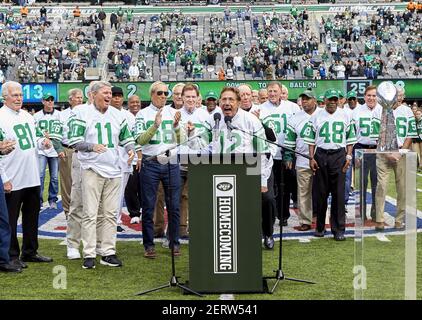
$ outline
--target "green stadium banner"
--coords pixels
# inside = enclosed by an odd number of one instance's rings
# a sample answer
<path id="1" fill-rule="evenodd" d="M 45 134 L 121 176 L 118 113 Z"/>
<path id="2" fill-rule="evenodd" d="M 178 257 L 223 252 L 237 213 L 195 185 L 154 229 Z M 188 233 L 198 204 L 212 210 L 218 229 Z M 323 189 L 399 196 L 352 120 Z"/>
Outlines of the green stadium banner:
<path id="1" fill-rule="evenodd" d="M 289 90 L 289 99 L 294 100 L 298 98 L 300 94 L 307 88 L 311 88 L 317 95 L 321 95 L 329 88 L 340 90 L 344 93 L 351 91 L 356 91 L 359 98 L 362 98 L 366 87 L 372 83 L 377 85 L 381 82 L 389 79 L 378 80 L 356 79 L 351 80 L 281 80 L 280 82 L 286 86 Z M 249 84 L 254 89 L 258 90 L 266 87 L 270 81 L 266 80 L 260 81 L 194 81 L 193 83 L 197 84 L 200 90 L 201 95 L 204 97 L 209 90 L 218 93 L 226 86 L 231 86 L 236 87 L 242 84 Z M 149 88 L 152 82 L 120 82 L 112 84 L 122 88 L 126 100 L 131 96 L 135 94 L 139 96 L 142 101 L 150 101 Z M 405 88 L 407 99 L 422 99 L 422 90 L 420 90 L 422 83 L 422 79 L 391 79 L 392 83 L 397 83 Z M 88 83 L 76 82 L 74 83 L 57 83 L 57 90 L 58 102 L 64 103 L 68 101 L 67 93 L 69 89 L 76 88 L 82 89 L 85 93 L 85 99 Z M 166 82 L 171 90 L 177 82 Z M 45 84 L 38 84 L 42 86 L 51 85 L 49 82 Z M 172 98 L 170 94 L 169 100 Z"/>
<path id="2" fill-rule="evenodd" d="M 189 224 L 190 228 L 189 273 L 189 287 L 198 292 L 217 293 L 252 292 L 264 292 L 262 273 L 261 216 L 260 174 L 247 174 L 256 172 L 256 161 L 260 162 L 259 156 L 237 154 L 236 157 L 229 155 L 225 158 L 215 155 L 211 158 L 202 159 L 201 165 L 194 165 L 195 160 L 190 162 L 188 172 L 189 196 Z"/>

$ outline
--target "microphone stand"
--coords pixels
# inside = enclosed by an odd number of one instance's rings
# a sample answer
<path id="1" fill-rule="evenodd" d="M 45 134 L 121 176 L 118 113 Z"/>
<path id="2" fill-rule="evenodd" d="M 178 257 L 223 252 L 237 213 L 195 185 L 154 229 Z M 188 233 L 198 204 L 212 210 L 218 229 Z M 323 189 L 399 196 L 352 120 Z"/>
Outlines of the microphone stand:
<path id="1" fill-rule="evenodd" d="M 170 246 L 171 252 L 171 260 L 172 274 L 170 280 L 166 284 L 144 291 L 138 293 L 135 295 L 143 295 L 152 292 L 171 287 L 178 287 L 184 290 L 200 297 L 205 297 L 201 294 L 180 283 L 178 280 L 179 276 L 176 276 L 175 260 L 174 253 L 174 240 L 170 242 L 173 244 Z M 189 138 L 185 141 L 174 146 L 155 156 L 152 156 L 145 159 L 146 161 L 150 161 L 158 156 L 165 154 L 168 158 L 168 164 L 169 186 L 168 188 L 169 192 L 170 203 L 172 199 L 172 191 L 170 190 L 171 182 L 171 169 L 170 152 L 174 149 L 199 137 L 202 134 L 198 134 Z M 168 217 L 168 227 L 171 231 L 171 223 L 172 218 Z M 170 237 L 170 231 L 169 234 Z"/>
<path id="2" fill-rule="evenodd" d="M 282 269 L 282 242 L 283 226 L 281 218 L 279 222 L 280 229 L 279 254 L 278 265 L 278 269 L 274 271 L 276 275 L 272 276 L 264 277 L 264 279 L 277 279 L 273 287 L 270 292 L 272 295 L 281 280 L 286 280 L 304 283 L 311 284 L 315 284 L 315 282 L 299 279 L 286 277 Z M 307 155 L 290 148 L 281 145 L 275 142 L 265 139 L 245 130 L 235 127 L 229 122 L 229 123 L 226 122 L 227 127 L 232 130 L 238 130 L 253 137 L 260 139 L 276 146 L 280 148 L 283 157 L 285 151 L 288 151 L 294 153 L 310 160 L 312 158 Z M 280 190 L 282 196 L 284 192 L 284 174 L 283 165 L 282 163 L 281 172 L 281 179 Z"/>

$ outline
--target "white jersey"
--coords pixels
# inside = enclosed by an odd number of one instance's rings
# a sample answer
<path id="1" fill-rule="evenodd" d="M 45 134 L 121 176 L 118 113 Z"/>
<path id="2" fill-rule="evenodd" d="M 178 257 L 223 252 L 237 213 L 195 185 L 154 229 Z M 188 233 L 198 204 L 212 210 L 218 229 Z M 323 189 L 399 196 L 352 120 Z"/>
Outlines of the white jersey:
<path id="1" fill-rule="evenodd" d="M 327 150 L 332 150 L 346 147 L 346 145 L 353 144 L 356 142 L 356 137 L 354 125 L 352 121 L 350 121 L 344 110 L 338 107 L 337 110 L 332 114 L 328 113 L 325 109 L 313 114 L 304 129 L 304 141 L 306 144 L 315 145 L 319 148 Z"/>
<path id="2" fill-rule="evenodd" d="M 156 131 L 154 135 L 149 142 L 142 146 L 142 151 L 144 156 L 153 156 L 162 155 L 166 151 L 177 144 L 176 130 L 173 125 L 176 112 L 179 111 L 169 106 L 164 106 L 161 114 L 162 116 L 162 121 L 160 126 Z M 135 133 L 135 141 L 154 124 L 156 115 L 159 109 L 151 104 L 149 106 L 139 111 L 136 116 Z"/>
<path id="3" fill-rule="evenodd" d="M 392 111 L 395 119 L 397 138 L 398 148 L 402 147 L 406 138 L 416 138 L 417 136 L 416 122 L 413 113 L 410 108 L 406 105 L 402 104 Z M 374 112 L 373 117 L 373 126 L 371 132 L 371 136 L 374 140 L 379 138 L 381 122 L 382 114 L 383 109 L 381 108 Z"/>
<path id="4" fill-rule="evenodd" d="M 130 111 L 126 109 L 121 109 L 127 112 L 125 114 L 127 115 L 126 119 L 128 122 L 128 127 L 133 137 L 134 137 L 135 133 L 136 124 L 136 120 L 135 115 L 130 112 Z M 132 165 L 136 165 L 138 160 L 138 156 L 136 152 L 142 150 L 142 148 L 135 140 L 135 154 L 134 158 L 132 162 Z"/>
<path id="5" fill-rule="evenodd" d="M 61 142 L 62 139 L 62 128 L 63 128 L 61 120 L 60 111 L 55 110 L 51 113 L 45 113 L 43 109 L 34 114 L 35 123 L 39 133 L 44 134 L 44 132 L 47 132 L 50 138 L 54 138 Z M 48 157 L 58 157 L 57 153 L 53 146 L 49 148 L 44 150 L 39 149 L 38 154 Z"/>
<path id="6" fill-rule="evenodd" d="M 67 147 L 69 144 L 69 130 L 68 123 L 71 113 L 72 108 L 69 107 L 64 110 L 60 112 L 60 120 L 62 124 L 63 128 L 62 135 L 62 144 L 66 145 Z M 85 106 L 88 104 L 84 104 Z"/>
<path id="7" fill-rule="evenodd" d="M 352 110 L 347 102 L 344 106 L 344 109 L 348 109 L 352 111 L 352 112 L 357 108 L 360 106 L 362 105 L 359 103 L 357 103 L 355 108 L 353 109 Z"/>
<path id="8" fill-rule="evenodd" d="M 200 135 L 200 138 L 193 139 L 191 143 L 182 144 L 179 148 L 178 152 L 181 154 L 196 153 L 205 147 L 209 145 L 211 138 L 211 118 L 210 114 L 202 109 L 198 108 L 193 109 L 193 112 L 189 112 L 185 106 L 180 109 L 181 114 L 181 118 L 180 123 L 184 128 L 189 121 L 195 126 L 194 135 Z"/>
<path id="9" fill-rule="evenodd" d="M 372 146 L 377 144 L 377 140 L 371 136 L 371 131 L 374 113 L 379 113 L 382 109 L 381 105 L 377 104 L 372 110 L 365 104 L 357 106 L 353 111 L 352 118 L 356 129 L 356 133 L 357 143 L 368 145 Z"/>
<path id="10" fill-rule="evenodd" d="M 258 106 L 252 108 L 251 111 L 260 110 L 260 118 L 263 123 L 267 126 L 273 128 L 277 138 L 277 140 L 280 144 L 284 144 L 285 132 L 286 134 L 287 123 L 290 117 L 301 111 L 298 105 L 293 103 L 289 101 L 282 100 L 278 106 L 268 101 Z M 281 152 L 277 147 L 276 153 L 273 159 L 281 160 Z"/>
<path id="11" fill-rule="evenodd" d="M 313 114 L 309 114 L 302 110 L 293 117 L 290 118 L 288 122 L 286 136 L 284 142 L 284 146 L 296 150 L 296 151 L 309 156 L 309 148 L 308 144 L 305 144 L 304 139 L 305 137 L 304 132 L 309 121 L 312 115 L 316 114 L 323 109 L 317 108 L 316 109 Z M 295 154 L 296 158 L 296 167 L 305 168 L 309 168 L 309 160 L 300 155 Z"/>
<path id="12" fill-rule="evenodd" d="M 129 156 L 124 147 L 120 146 L 117 148 L 119 149 L 120 161 L 120 165 L 122 172 L 129 173 L 133 172 L 132 165 L 133 164 L 137 164 L 133 162 L 132 163 L 128 165 L 127 160 L 128 162 Z M 133 132 L 135 125 L 135 116 L 127 110 L 126 110 L 122 108 L 121 110 L 115 109 L 121 112 L 126 120 L 129 131 L 132 135 L 133 137 Z M 136 154 L 135 157 L 134 161 L 138 160 Z M 135 148 L 135 150 L 140 150 L 137 148 Z"/>
<path id="13" fill-rule="evenodd" d="M 350 108 L 342 107 L 344 108 L 339 107 L 338 108 L 342 109 L 345 113 L 349 121 L 351 121 L 353 117 L 353 112 Z"/>
<path id="14" fill-rule="evenodd" d="M 107 151 L 103 153 L 89 152 L 78 152 L 78 158 L 81 164 L 81 168 L 85 170 L 91 169 L 100 175 L 106 178 L 114 178 L 121 177 L 119 146 L 123 147 L 127 145 L 134 144 L 133 137 L 128 127 L 126 119 L 122 112 L 110 106 L 103 114 L 92 104 L 85 106 L 77 106 L 72 109 L 69 124 L 70 135 L 69 144 L 73 145 L 77 143 L 84 142 L 94 144 L 103 144 L 107 147 Z"/>
<path id="15" fill-rule="evenodd" d="M 261 123 L 257 117 L 250 113 L 238 108 L 236 115 L 232 118 L 232 122 L 233 127 L 238 128 L 260 137 L 261 138 L 255 138 L 251 135 L 236 129 L 232 130 L 229 130 L 225 122 L 221 120 L 219 127 L 220 133 L 219 140 L 211 142 L 211 149 L 212 153 L 234 154 L 239 153 L 267 153 L 270 151 L 266 142 L 265 139 L 266 138 L 264 129 Z M 266 155 L 261 155 L 261 186 L 267 186 L 267 181 L 271 173 L 272 163 L 273 165 L 272 157 L 267 158 Z M 214 128 L 215 124 L 212 118 L 211 127 Z"/>
<path id="16" fill-rule="evenodd" d="M 0 110 L 0 127 L 2 130 L 3 140 L 16 140 L 15 148 L 10 154 L 2 156 L 0 160 L 3 168 L 2 177 L 3 183 L 10 181 L 12 184 L 12 191 L 15 191 L 40 185 L 40 181 L 37 149 L 41 147 L 41 143 L 42 139 L 37 138 L 34 117 L 24 110 L 15 111 L 4 105 Z"/>
<path id="17" fill-rule="evenodd" d="M 218 106 L 216 106 L 216 107 L 213 111 L 209 112 L 206 106 L 202 106 L 200 109 L 204 110 L 210 115 L 212 116 L 210 117 L 213 117 L 215 113 L 220 113 L 223 119 L 223 114 L 221 108 Z"/>

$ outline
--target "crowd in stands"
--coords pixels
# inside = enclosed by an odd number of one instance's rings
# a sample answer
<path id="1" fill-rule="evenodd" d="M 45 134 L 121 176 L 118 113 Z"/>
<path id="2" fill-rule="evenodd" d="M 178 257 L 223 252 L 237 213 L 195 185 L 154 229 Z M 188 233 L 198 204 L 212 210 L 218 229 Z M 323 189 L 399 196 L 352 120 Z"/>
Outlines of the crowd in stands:
<path id="1" fill-rule="evenodd" d="M 18 15 L 9 7 L 5 14 L 0 13 L 0 43 L 2 48 L 0 52 L 0 64 L 1 74 L 4 78 L 17 80 L 24 83 L 29 82 L 53 82 L 70 80 L 75 81 L 83 81 L 85 76 L 85 69 L 90 66 L 95 67 L 101 47 L 101 41 L 97 41 L 96 35 L 98 30 L 104 27 L 92 15 L 88 17 L 81 17 L 78 6 L 70 16 L 65 12 L 62 17 L 48 17 L 46 8 L 42 5 L 37 16 L 29 16 L 24 6 Z"/>
<path id="2" fill-rule="evenodd" d="M 224 7 L 224 12 L 193 15 L 184 14 L 177 10 L 157 15 L 134 15 L 132 7 L 118 7 L 113 13 L 106 13 L 103 9 L 84 17 L 78 7 L 58 17 L 47 17 L 45 6 L 40 8 L 38 17 L 30 16 L 23 6 L 19 16 L 9 7 L 5 13 L 0 13 L 0 42 L 2 46 L 0 53 L 0 79 L 10 78 L 22 82 L 39 81 L 83 81 L 86 67 L 100 68 L 104 62 L 108 67 L 108 80 L 117 81 L 169 80 L 174 81 L 186 79 L 220 80 L 285 79 L 347 79 L 351 77 L 374 79 L 381 77 L 422 77 L 422 16 L 414 3 L 404 11 L 394 12 L 381 7 L 374 13 L 349 11 L 318 14 L 292 6 L 290 13 L 278 13 L 273 9 L 261 14 L 252 13 L 250 5 L 242 7 Z M 106 50 L 104 58 L 99 64 L 101 50 Z M 106 44 L 108 39 L 112 39 L 111 46 Z"/>

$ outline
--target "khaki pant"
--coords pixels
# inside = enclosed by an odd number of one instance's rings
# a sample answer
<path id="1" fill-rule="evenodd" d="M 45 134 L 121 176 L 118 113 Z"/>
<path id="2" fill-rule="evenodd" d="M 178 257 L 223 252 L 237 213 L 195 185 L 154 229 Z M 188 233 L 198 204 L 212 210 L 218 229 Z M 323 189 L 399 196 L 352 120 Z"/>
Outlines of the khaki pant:
<path id="1" fill-rule="evenodd" d="M 121 181 L 119 196 L 119 205 L 118 210 L 116 213 L 117 220 L 117 224 L 121 224 L 122 222 L 121 218 L 122 216 L 122 210 L 124 198 L 124 194 L 125 190 L 130 174 L 131 173 L 126 172 L 122 172 L 122 176 Z"/>
<path id="2" fill-rule="evenodd" d="M 313 173 L 312 169 L 296 167 L 296 171 L 298 190 L 298 199 L 299 223 L 302 224 L 312 225 L 312 217 L 313 213 L 312 208 L 312 191 Z"/>
<path id="3" fill-rule="evenodd" d="M 393 170 L 395 175 L 395 180 L 397 195 L 397 202 L 396 222 L 402 223 L 404 218 L 406 197 L 405 192 L 405 157 L 401 157 L 398 163 L 393 164 L 388 160 L 384 154 L 379 154 L 376 161 L 377 171 L 377 179 L 378 181 L 376 191 L 376 222 L 383 223 L 384 221 L 384 213 L 385 201 L 388 185 L 388 181 L 391 170 Z"/>
<path id="4" fill-rule="evenodd" d="M 422 142 L 416 142 L 412 143 L 412 151 L 416 152 L 417 154 L 418 164 L 418 168 L 421 169 L 422 169 Z"/>
<path id="5" fill-rule="evenodd" d="M 187 175 L 186 177 L 182 177 L 182 186 L 180 212 L 180 216 L 179 235 L 180 237 L 187 236 L 188 234 L 188 182 Z"/>
<path id="6" fill-rule="evenodd" d="M 154 215 L 154 234 L 164 234 L 165 230 L 164 211 L 165 198 L 164 193 L 164 189 L 162 183 L 160 182 L 157 193 L 157 198 L 155 206 Z M 188 236 L 188 184 L 187 179 L 182 179 L 182 187 L 181 200 L 180 215 L 179 236 Z"/>
<path id="7" fill-rule="evenodd" d="M 116 250 L 116 240 L 117 226 L 116 213 L 118 209 L 121 178 L 105 178 L 90 169 L 86 170 L 82 169 L 82 191 L 83 207 L 82 228 L 81 232 L 83 248 L 83 258 L 95 258 L 96 254 L 97 238 L 97 227 L 98 229 L 98 241 L 101 245 L 100 250 L 103 256 L 107 256 L 115 254 Z M 99 209 L 101 201 L 101 211 Z"/>
<path id="8" fill-rule="evenodd" d="M 80 163 L 77 157 L 77 153 L 73 152 L 72 158 L 68 158 L 68 161 L 72 163 L 71 174 L 71 179 L 72 183 L 71 190 L 71 196 L 68 216 L 67 219 L 67 243 L 68 247 L 74 248 L 78 249 L 80 244 L 81 238 L 81 231 L 83 208 L 82 196 L 81 181 L 81 172 Z"/>
<path id="9" fill-rule="evenodd" d="M 62 201 L 62 205 L 65 215 L 66 219 L 68 218 L 71 195 L 72 181 L 72 164 L 73 160 L 72 157 L 74 153 L 74 150 L 69 148 L 64 148 L 65 158 L 63 159 L 59 159 L 59 163 L 60 185 L 60 189 Z"/>
<path id="10" fill-rule="evenodd" d="M 160 182 L 158 188 L 157 195 L 157 199 L 155 205 L 153 221 L 154 221 L 154 234 L 157 235 L 164 235 L 165 231 L 164 209 L 165 200 L 164 195 L 164 190 L 162 182 Z"/>

